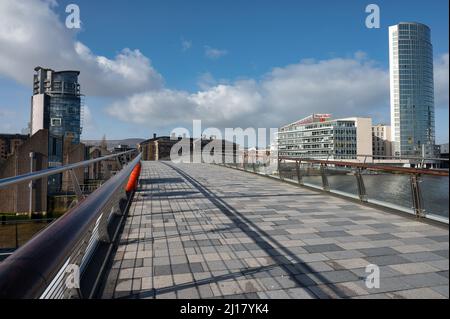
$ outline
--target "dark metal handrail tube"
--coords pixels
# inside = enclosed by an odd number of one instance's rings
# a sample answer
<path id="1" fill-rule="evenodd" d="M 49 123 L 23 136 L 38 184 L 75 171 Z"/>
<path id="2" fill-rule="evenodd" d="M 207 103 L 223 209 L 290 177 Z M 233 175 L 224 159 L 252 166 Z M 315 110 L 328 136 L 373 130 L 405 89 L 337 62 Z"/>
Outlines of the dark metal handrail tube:
<path id="1" fill-rule="evenodd" d="M 132 161 L 95 191 L 19 249 L 8 258 L 0 264 L 0 299 L 9 298 L 15 299 L 24 298 L 39 298 L 61 269 L 73 251 L 88 234 L 90 228 L 102 214 L 103 209 L 113 195 L 118 192 L 128 178 L 134 168 L 141 159 L 141 154 L 138 154 Z"/>
<path id="2" fill-rule="evenodd" d="M 279 159 L 280 160 L 300 161 L 306 163 L 331 165 L 340 166 L 370 170 L 377 171 L 381 171 L 393 173 L 414 174 L 428 175 L 439 176 L 449 176 L 448 170 L 425 169 L 419 168 L 412 168 L 396 166 L 380 165 L 369 163 L 363 163 L 343 161 L 329 160 L 309 159 L 294 157 L 288 157 L 280 156 Z"/>
<path id="3" fill-rule="evenodd" d="M 342 157 L 352 158 L 356 157 L 359 158 L 361 157 L 377 159 L 390 159 L 407 160 L 428 161 L 437 161 L 448 162 L 449 160 L 450 159 L 444 158 L 434 158 L 430 157 L 428 158 L 424 157 L 412 156 L 390 156 L 382 155 L 356 154 L 348 155 L 344 154 L 340 154 L 337 156 Z M 298 156 L 281 155 L 279 156 L 284 157 L 299 158 Z M 286 152 L 287 151 L 278 151 L 280 152 L 277 152 L 282 154 Z"/>
<path id="4" fill-rule="evenodd" d="M 132 150 L 128 151 L 109 155 L 93 159 L 57 167 L 47 169 L 8 178 L 0 179 L 0 189 L 9 186 L 29 181 L 38 179 L 60 173 L 70 170 L 88 166 L 88 165 L 105 160 L 136 152 L 136 150 Z"/>

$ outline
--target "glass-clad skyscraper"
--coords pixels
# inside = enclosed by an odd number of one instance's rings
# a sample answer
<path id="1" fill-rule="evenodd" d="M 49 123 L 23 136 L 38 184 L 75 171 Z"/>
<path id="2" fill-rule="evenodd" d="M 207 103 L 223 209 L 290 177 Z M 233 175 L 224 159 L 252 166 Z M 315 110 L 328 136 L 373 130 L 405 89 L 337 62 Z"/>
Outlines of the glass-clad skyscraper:
<path id="1" fill-rule="evenodd" d="M 49 134 L 48 147 L 48 167 L 54 167 L 62 165 L 63 161 L 63 154 L 64 140 L 70 138 L 71 142 L 75 144 L 80 143 L 82 105 L 81 101 L 80 86 L 78 82 L 79 71 L 61 71 L 57 72 L 53 70 L 37 67 L 33 80 L 33 92 L 31 112 L 31 135 L 42 129 L 48 129 Z M 49 192 L 58 192 L 60 187 L 60 175 L 49 176 Z"/>
<path id="2" fill-rule="evenodd" d="M 407 156 L 429 154 L 429 149 L 434 149 L 435 137 L 434 94 L 433 73 L 433 53 L 429 26 L 420 23 L 408 22 L 402 22 L 389 28 L 390 83 L 391 125 L 392 129 L 393 149 L 395 155 Z"/>

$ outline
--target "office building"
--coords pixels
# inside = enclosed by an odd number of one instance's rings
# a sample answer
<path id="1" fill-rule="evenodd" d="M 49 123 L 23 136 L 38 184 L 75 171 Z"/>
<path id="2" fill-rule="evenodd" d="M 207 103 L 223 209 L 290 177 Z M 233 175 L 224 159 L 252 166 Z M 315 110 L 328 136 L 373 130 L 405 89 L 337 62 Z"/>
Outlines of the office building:
<path id="1" fill-rule="evenodd" d="M 357 155 L 372 155 L 372 122 L 370 118 L 360 118 L 356 117 L 340 119 L 332 119 L 330 114 L 313 114 L 305 118 L 280 128 L 277 134 L 278 148 L 278 156 L 287 156 L 322 159 L 357 159 Z"/>
<path id="2" fill-rule="evenodd" d="M 424 156 L 424 152 L 434 152 L 435 135 L 434 93 L 433 72 L 433 52 L 429 27 L 421 23 L 403 22 L 389 28 L 390 87 L 391 120 L 393 147 L 394 154 L 402 156 Z"/>
<path id="3" fill-rule="evenodd" d="M 72 144 L 80 144 L 82 116 L 82 96 L 80 93 L 80 86 L 78 82 L 79 71 L 61 71 L 57 72 L 53 70 L 40 67 L 36 67 L 33 82 L 33 92 L 31 110 L 31 126 L 30 124 L 31 136 L 40 130 L 45 129 L 49 131 L 48 152 L 48 167 L 56 167 L 62 165 L 63 161 L 64 147 L 65 140 L 70 140 Z M 61 190 L 61 175 L 49 176 L 49 192 L 57 192 Z"/>
<path id="4" fill-rule="evenodd" d="M 391 128 L 389 125 L 379 124 L 372 127 L 372 139 L 373 147 L 372 149 L 373 155 L 376 159 L 380 159 L 392 156 L 392 147 Z"/>

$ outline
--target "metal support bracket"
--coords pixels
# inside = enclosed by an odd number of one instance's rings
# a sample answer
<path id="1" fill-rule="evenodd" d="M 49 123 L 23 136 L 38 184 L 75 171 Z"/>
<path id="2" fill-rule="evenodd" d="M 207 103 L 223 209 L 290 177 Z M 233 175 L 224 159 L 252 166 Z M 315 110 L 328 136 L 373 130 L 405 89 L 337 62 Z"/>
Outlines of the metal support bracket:
<path id="1" fill-rule="evenodd" d="M 410 178 L 411 189 L 413 208 L 416 216 L 419 218 L 425 217 L 426 215 L 425 209 L 423 207 L 423 202 L 420 187 L 419 185 L 420 181 L 420 175 L 416 174 L 412 174 Z"/>
<path id="2" fill-rule="evenodd" d="M 280 180 L 284 180 L 283 179 L 281 171 L 281 164 L 282 160 L 278 159 L 278 173 Z"/>
<path id="3" fill-rule="evenodd" d="M 300 161 L 296 161 L 296 171 L 298 183 L 301 185 L 303 185 L 303 181 L 300 169 Z"/>
<path id="4" fill-rule="evenodd" d="M 84 196 L 81 190 L 78 180 L 74 171 L 72 170 L 74 169 L 70 169 L 69 171 L 71 179 L 75 193 L 79 202 L 84 199 Z"/>
<path id="5" fill-rule="evenodd" d="M 367 194 L 363 178 L 361 174 L 361 170 L 359 169 L 358 169 L 355 174 L 356 179 L 357 183 L 357 187 L 358 191 L 359 199 L 364 202 L 367 202 L 368 198 L 367 199 Z"/>
<path id="6" fill-rule="evenodd" d="M 117 156 L 119 157 L 116 157 L 116 161 L 118 165 L 120 171 L 123 167 L 123 164 L 121 160 L 121 156 Z"/>
<path id="7" fill-rule="evenodd" d="M 98 224 L 99 241 L 106 243 L 111 243 L 111 239 L 108 231 L 108 227 L 109 213 L 110 212 L 112 208 L 108 211 L 107 209 L 103 214 L 102 214 L 97 222 Z"/>
<path id="8" fill-rule="evenodd" d="M 320 170 L 320 171 L 322 179 L 322 186 L 324 191 L 329 191 L 330 189 L 328 179 L 326 173 L 326 166 L 322 164 L 321 163 Z"/>

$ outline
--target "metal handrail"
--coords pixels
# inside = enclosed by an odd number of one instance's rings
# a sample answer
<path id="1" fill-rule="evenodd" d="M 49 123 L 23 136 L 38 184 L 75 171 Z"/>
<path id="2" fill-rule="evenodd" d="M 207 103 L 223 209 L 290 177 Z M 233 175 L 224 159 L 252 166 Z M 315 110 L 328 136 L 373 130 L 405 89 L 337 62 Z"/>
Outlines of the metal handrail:
<path id="1" fill-rule="evenodd" d="M 391 159 L 406 160 L 410 160 L 431 161 L 438 161 L 447 162 L 450 160 L 446 158 L 429 158 L 410 156 L 390 156 L 382 155 L 356 154 L 348 155 L 344 154 L 340 154 L 337 156 L 341 157 L 354 158 L 366 157 L 364 158 L 383 159 Z M 280 155 L 283 157 L 293 157 L 298 158 L 298 156 Z M 278 153 L 284 153 L 287 151 L 278 151 Z M 304 158 L 307 159 L 309 158 Z"/>
<path id="2" fill-rule="evenodd" d="M 413 174 L 427 175 L 440 176 L 449 176 L 448 170 L 425 169 L 421 168 L 412 168 L 396 166 L 380 165 L 369 163 L 362 163 L 343 161 L 326 160 L 312 159 L 307 159 L 299 157 L 293 157 L 279 156 L 278 158 L 281 160 L 299 161 L 307 163 L 324 164 L 339 166 L 343 166 L 362 169 L 377 171 L 382 171 L 394 173 Z"/>
<path id="3" fill-rule="evenodd" d="M 94 163 L 128 154 L 138 151 L 136 150 L 131 150 L 129 151 L 109 155 L 93 159 L 57 167 L 47 169 L 34 172 L 28 173 L 22 175 L 0 179 L 0 189 L 13 185 L 29 181 L 38 179 L 60 173 L 70 170 L 79 168 L 87 166 Z"/>
<path id="4" fill-rule="evenodd" d="M 328 192 L 355 199 L 354 195 L 336 190 L 330 189 L 328 181 L 328 175 L 329 167 L 345 167 L 351 169 L 356 179 L 357 189 L 357 199 L 364 203 L 370 203 L 381 207 L 385 207 L 395 210 L 414 214 L 418 217 L 423 217 L 443 223 L 448 225 L 449 221 L 447 217 L 426 212 L 422 197 L 420 184 L 421 176 L 426 175 L 442 177 L 449 177 L 449 169 L 435 169 L 413 168 L 404 167 L 371 162 L 363 162 L 317 159 L 301 157 L 287 156 L 272 156 L 270 162 L 263 163 L 264 167 L 268 168 L 267 164 L 271 163 L 274 158 L 276 158 L 277 168 L 278 173 L 265 171 L 259 172 L 256 170 L 255 163 L 241 162 L 242 161 L 228 163 L 224 162 L 214 163 L 216 164 L 238 169 L 263 175 L 284 181 L 283 170 L 280 166 L 282 162 L 291 164 L 295 164 L 290 169 L 297 178 L 296 184 Z M 368 171 L 374 171 L 398 174 L 409 175 L 412 200 L 412 207 L 410 208 L 388 203 L 384 203 L 375 199 L 369 198 L 362 176 L 363 170 Z M 304 182 L 303 175 L 300 168 L 300 164 L 318 164 L 317 168 L 322 178 L 322 185 L 320 186 Z M 248 164 L 253 164 L 252 168 L 248 169 Z M 352 155 L 361 157 L 361 155 Z"/>
<path id="5" fill-rule="evenodd" d="M 124 192 L 124 187 L 132 171 L 142 158 L 140 152 L 132 161 L 124 166 L 122 170 L 108 180 L 99 188 L 37 235 L 0 264 L 0 299 L 9 298 L 15 299 L 26 298 L 52 298 L 56 295 L 64 298 L 68 288 L 64 286 L 67 276 L 66 272 L 68 264 L 77 264 L 80 268 L 89 261 L 96 246 L 102 235 L 101 232 L 106 230 L 111 216 L 114 210 Z M 78 296 L 82 296 L 79 288 L 69 288 L 77 290 Z"/>

